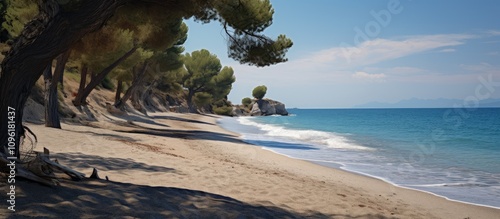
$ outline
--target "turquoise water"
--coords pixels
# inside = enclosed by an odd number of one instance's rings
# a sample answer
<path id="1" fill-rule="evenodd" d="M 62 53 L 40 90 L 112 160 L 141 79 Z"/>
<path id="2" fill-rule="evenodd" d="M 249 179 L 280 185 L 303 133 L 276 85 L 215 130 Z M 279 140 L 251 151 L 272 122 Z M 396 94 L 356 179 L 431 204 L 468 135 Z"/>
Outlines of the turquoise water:
<path id="1" fill-rule="evenodd" d="M 291 116 L 223 118 L 220 122 L 223 128 L 240 133 L 245 141 L 288 156 L 317 162 L 321 164 L 364 174 L 383 179 L 400 186 L 426 191 L 455 200 L 489 206 L 500 207 L 500 108 L 486 109 L 316 109 L 290 109 Z"/>

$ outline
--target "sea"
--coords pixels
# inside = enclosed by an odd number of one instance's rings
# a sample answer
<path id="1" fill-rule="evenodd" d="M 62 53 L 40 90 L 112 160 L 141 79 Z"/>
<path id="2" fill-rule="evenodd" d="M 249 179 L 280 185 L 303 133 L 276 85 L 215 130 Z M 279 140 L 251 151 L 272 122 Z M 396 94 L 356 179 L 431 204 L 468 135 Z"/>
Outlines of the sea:
<path id="1" fill-rule="evenodd" d="M 500 208 L 500 108 L 451 108 L 447 109 L 289 109 L 290 116 L 244 117 L 222 118 L 218 123 L 224 128 L 240 134 L 243 140 L 256 146 L 291 157 L 310 161 L 333 168 L 341 169 L 377 178 L 398 186 L 428 192 L 452 200 L 479 205 Z"/>

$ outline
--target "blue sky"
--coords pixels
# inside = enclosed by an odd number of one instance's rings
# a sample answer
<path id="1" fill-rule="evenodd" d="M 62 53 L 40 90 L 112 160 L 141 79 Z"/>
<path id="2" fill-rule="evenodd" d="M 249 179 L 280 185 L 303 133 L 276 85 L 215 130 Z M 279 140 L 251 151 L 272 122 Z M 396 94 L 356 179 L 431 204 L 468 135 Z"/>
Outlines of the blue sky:
<path id="1" fill-rule="evenodd" d="M 391 103 L 410 98 L 433 99 L 439 98 L 470 99 L 500 98 L 500 67 L 500 1 L 490 0 L 475 1 L 387 0 L 362 1 L 318 0 L 310 1 L 270 0 L 275 10 L 273 25 L 264 32 L 267 36 L 275 37 L 280 34 L 285 34 L 294 41 L 294 45 L 287 54 L 288 62 L 265 68 L 260 68 L 243 65 L 227 57 L 227 47 L 222 26 L 217 22 L 203 25 L 192 21 L 187 21 L 189 28 L 189 38 L 185 45 L 187 52 L 202 49 L 207 49 L 218 56 L 223 64 L 234 68 L 236 77 L 229 99 L 235 103 L 240 103 L 242 98 L 251 96 L 253 87 L 264 84 L 269 88 L 266 97 L 284 102 L 289 107 L 314 108 L 347 108 L 374 101 Z M 497 82 L 486 86 L 484 81 L 492 81 Z"/>

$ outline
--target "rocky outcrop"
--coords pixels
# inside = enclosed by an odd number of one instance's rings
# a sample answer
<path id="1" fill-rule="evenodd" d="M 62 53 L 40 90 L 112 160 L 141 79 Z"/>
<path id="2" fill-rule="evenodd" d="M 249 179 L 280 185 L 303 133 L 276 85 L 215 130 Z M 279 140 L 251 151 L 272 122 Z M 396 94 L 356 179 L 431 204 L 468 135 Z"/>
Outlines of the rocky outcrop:
<path id="1" fill-rule="evenodd" d="M 232 113 L 230 113 L 234 116 L 244 116 L 245 114 L 244 110 L 240 109 L 239 107 L 233 106 Z"/>
<path id="2" fill-rule="evenodd" d="M 275 107 L 276 111 L 276 114 L 281 115 L 287 115 L 289 114 L 285 107 L 285 105 L 283 103 L 277 102 L 274 107 Z"/>
<path id="3" fill-rule="evenodd" d="M 281 115 L 285 116 L 289 114 L 288 113 L 283 103 L 269 99 L 262 99 L 254 102 L 250 111 L 250 116 L 262 116 L 277 115 Z"/>

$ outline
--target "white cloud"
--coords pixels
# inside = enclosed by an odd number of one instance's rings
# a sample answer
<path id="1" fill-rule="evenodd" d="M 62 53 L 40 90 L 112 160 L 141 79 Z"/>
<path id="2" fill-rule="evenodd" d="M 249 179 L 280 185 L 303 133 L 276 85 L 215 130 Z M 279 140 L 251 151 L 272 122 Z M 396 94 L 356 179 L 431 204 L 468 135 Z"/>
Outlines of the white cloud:
<path id="1" fill-rule="evenodd" d="M 490 41 L 486 41 L 482 43 L 491 44 L 496 44 L 500 43 L 500 40 L 494 40 Z"/>
<path id="2" fill-rule="evenodd" d="M 394 67 L 387 70 L 386 71 L 392 74 L 397 75 L 406 75 L 415 74 L 419 74 L 427 72 L 427 70 L 419 68 L 411 67 Z"/>
<path id="3" fill-rule="evenodd" d="M 457 51 L 456 50 L 456 49 L 446 48 L 448 49 L 444 49 L 438 52 L 446 53 L 453 52 Z"/>
<path id="4" fill-rule="evenodd" d="M 489 71 L 493 69 L 495 69 L 492 65 L 488 63 L 482 62 L 483 63 L 473 65 L 469 65 L 461 64 L 460 67 L 466 70 L 472 71 L 475 72 L 484 72 Z"/>
<path id="5" fill-rule="evenodd" d="M 365 72 L 359 71 L 352 75 L 353 78 L 360 79 L 366 79 L 376 81 L 382 81 L 387 77 L 386 75 L 382 73 L 378 74 L 370 74 Z"/>
<path id="6" fill-rule="evenodd" d="M 366 67 L 362 69 L 362 71 L 367 72 L 371 72 L 372 74 L 379 73 L 383 73 L 387 75 L 394 76 L 401 76 L 416 75 L 420 75 L 429 73 L 429 71 L 425 69 L 413 67 L 401 66 L 397 66 L 399 67 L 380 68 L 382 67 Z"/>
<path id="7" fill-rule="evenodd" d="M 327 64 L 342 67 L 347 67 L 369 65 L 385 61 L 399 58 L 427 51 L 447 47 L 455 46 L 464 44 L 467 39 L 475 38 L 477 36 L 462 34 L 446 34 L 444 35 L 435 35 L 413 36 L 397 40 L 377 39 L 366 41 L 356 46 L 350 46 L 346 44 L 342 46 L 331 48 L 314 53 L 311 57 L 303 59 L 302 61 L 313 62 L 319 64 Z"/>
<path id="8" fill-rule="evenodd" d="M 490 31 L 486 31 L 486 35 L 487 34 L 491 36 L 500 36 L 500 31 L 496 30 L 488 30 Z"/>

